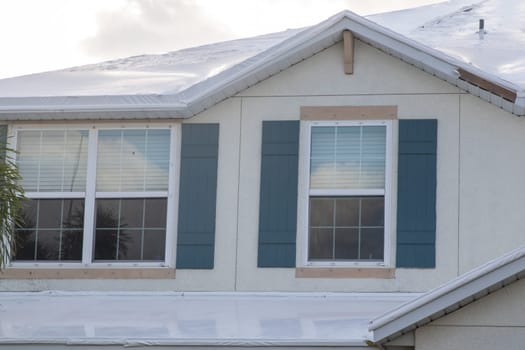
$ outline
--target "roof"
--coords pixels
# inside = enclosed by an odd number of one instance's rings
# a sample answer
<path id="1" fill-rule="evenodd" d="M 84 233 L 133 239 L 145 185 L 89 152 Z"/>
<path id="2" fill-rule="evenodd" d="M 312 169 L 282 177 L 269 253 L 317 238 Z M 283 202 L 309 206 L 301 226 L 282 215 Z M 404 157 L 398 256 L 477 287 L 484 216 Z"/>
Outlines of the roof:
<path id="1" fill-rule="evenodd" d="M 152 346 L 156 345 L 203 346 L 303 346 L 364 347 L 371 335 L 367 329 L 368 320 L 418 295 L 406 293 L 196 293 L 156 292 L 22 292 L 12 293 L 2 292 L 0 296 L 0 345 L 27 344 L 42 344 Z"/>
<path id="2" fill-rule="evenodd" d="M 525 88 L 525 24 L 523 20 L 525 16 L 525 8 L 522 0 L 454 0 L 415 8 L 369 16 L 367 18 L 377 23 L 471 65 L 484 71 Z M 484 30 L 480 34 L 479 25 L 479 19 L 484 19 Z"/>
<path id="3" fill-rule="evenodd" d="M 174 52 L 163 55 L 139 56 L 64 70 L 0 80 L 0 112 L 3 120 L 30 119 L 83 119 L 188 118 L 241 91 L 342 40 L 342 31 L 351 30 L 356 38 L 465 90 L 516 115 L 525 115 L 525 87 L 438 50 L 422 44 L 355 14 L 349 11 L 343 11 L 314 26 L 265 36 L 227 42 Z"/>
<path id="4" fill-rule="evenodd" d="M 524 246 L 486 263 L 454 279 L 435 289 L 428 292 L 413 300 L 406 303 L 371 321 L 368 329 L 373 332 L 374 342 L 383 343 L 396 338 L 415 329 L 455 311 L 495 291 L 508 285 L 525 276 L 525 246 Z"/>

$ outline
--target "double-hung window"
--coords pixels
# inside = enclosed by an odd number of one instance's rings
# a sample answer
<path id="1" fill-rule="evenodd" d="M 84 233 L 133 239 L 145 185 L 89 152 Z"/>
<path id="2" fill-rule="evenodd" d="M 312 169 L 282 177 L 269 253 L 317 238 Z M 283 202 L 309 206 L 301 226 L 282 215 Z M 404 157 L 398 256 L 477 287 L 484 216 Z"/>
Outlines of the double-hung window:
<path id="1" fill-rule="evenodd" d="M 166 263 L 166 239 L 169 228 L 168 211 L 171 158 L 172 130 L 168 128 L 107 129 L 103 128 L 67 128 L 51 130 L 38 130 L 20 129 L 17 133 L 17 161 L 28 200 L 24 204 L 22 212 L 23 222 L 16 227 L 16 249 L 13 262 L 55 262 L 102 263 Z"/>
<path id="2" fill-rule="evenodd" d="M 388 213 L 388 181 L 390 132 L 391 124 L 387 121 L 371 121 L 363 122 L 346 121 L 342 122 L 313 122 L 309 124 L 310 147 L 309 164 L 307 264 L 366 263 L 385 264 L 385 244 Z"/>

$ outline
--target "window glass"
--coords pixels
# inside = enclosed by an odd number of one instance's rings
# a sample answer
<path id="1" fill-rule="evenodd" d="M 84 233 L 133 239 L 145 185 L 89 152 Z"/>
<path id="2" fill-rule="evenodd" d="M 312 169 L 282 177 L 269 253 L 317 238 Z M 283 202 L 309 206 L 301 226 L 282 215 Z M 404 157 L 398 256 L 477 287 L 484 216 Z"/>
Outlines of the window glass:
<path id="1" fill-rule="evenodd" d="M 87 157 L 87 149 L 88 145 L 87 138 L 88 134 L 86 130 L 54 130 L 52 131 L 19 131 L 17 138 L 18 148 L 17 162 L 22 179 L 21 184 L 27 192 L 85 192 Z"/>
<path id="2" fill-rule="evenodd" d="M 140 261 L 163 261 L 164 257 L 166 226 L 166 219 L 167 199 L 151 198 L 121 198 L 119 199 L 96 199 L 96 205 L 95 260 L 117 260 Z M 149 216 L 153 211 L 160 212 Z"/>
<path id="3" fill-rule="evenodd" d="M 128 261 L 141 261 L 162 262 L 165 258 L 165 252 L 171 131 L 167 129 L 135 129 L 69 130 L 18 130 L 17 135 L 17 162 L 23 179 L 21 183 L 30 199 L 24 202 L 22 213 L 23 221 L 15 228 L 16 246 L 13 261 L 73 262 Z M 95 159 L 96 168 L 88 170 L 88 155 Z M 92 256 L 82 256 L 91 249 L 83 249 L 84 239 L 92 248 Z M 94 208 L 84 211 L 85 203 L 94 203 Z M 98 142 L 88 142 L 90 137 L 94 137 Z"/>
<path id="4" fill-rule="evenodd" d="M 83 224 L 84 216 L 84 199 L 27 199 L 24 204 L 22 210 L 22 221 L 15 229 L 17 247 L 15 253 L 14 261 L 33 261 L 37 260 L 52 261 L 80 261 L 82 257 Z"/>
<path id="5" fill-rule="evenodd" d="M 312 128 L 311 139 L 310 182 L 310 189 L 367 189 L 384 187 L 386 146 L 386 126 L 317 126 Z"/>
<path id="6" fill-rule="evenodd" d="M 382 261 L 384 257 L 384 217 L 385 207 L 384 202 L 386 155 L 386 125 L 333 125 L 323 126 L 313 125 L 311 131 L 309 218 L 308 261 Z"/>
<path id="7" fill-rule="evenodd" d="M 100 130 L 98 138 L 97 179 L 96 186 L 98 192 L 162 191 L 166 191 L 168 186 L 169 157 L 170 135 L 169 130 Z"/>
<path id="8" fill-rule="evenodd" d="M 310 197 L 309 260 L 383 260 L 384 202 L 383 197 Z"/>

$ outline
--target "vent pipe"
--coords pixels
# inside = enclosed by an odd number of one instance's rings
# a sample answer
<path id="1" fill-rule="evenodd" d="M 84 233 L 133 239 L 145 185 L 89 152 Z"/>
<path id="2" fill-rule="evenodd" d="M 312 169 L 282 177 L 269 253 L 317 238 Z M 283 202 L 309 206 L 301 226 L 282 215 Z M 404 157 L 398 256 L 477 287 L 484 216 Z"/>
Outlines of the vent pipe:
<path id="1" fill-rule="evenodd" d="M 484 19 L 479 19 L 479 29 L 477 33 L 479 34 L 479 39 L 482 40 L 484 39 L 484 35 L 488 33 L 487 32 L 485 29 L 485 23 Z"/>

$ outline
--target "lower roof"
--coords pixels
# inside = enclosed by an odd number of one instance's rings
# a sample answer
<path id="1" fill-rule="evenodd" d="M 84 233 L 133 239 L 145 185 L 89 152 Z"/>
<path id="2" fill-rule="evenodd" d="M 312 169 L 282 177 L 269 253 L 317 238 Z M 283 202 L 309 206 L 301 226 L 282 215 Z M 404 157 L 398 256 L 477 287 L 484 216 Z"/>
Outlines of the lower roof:
<path id="1" fill-rule="evenodd" d="M 364 347 L 371 336 L 367 329 L 369 320 L 419 295 L 414 293 L 240 293 L 112 292 L 56 292 L 0 292 L 0 346 L 19 344 L 47 345 L 158 346 L 281 346 Z"/>

